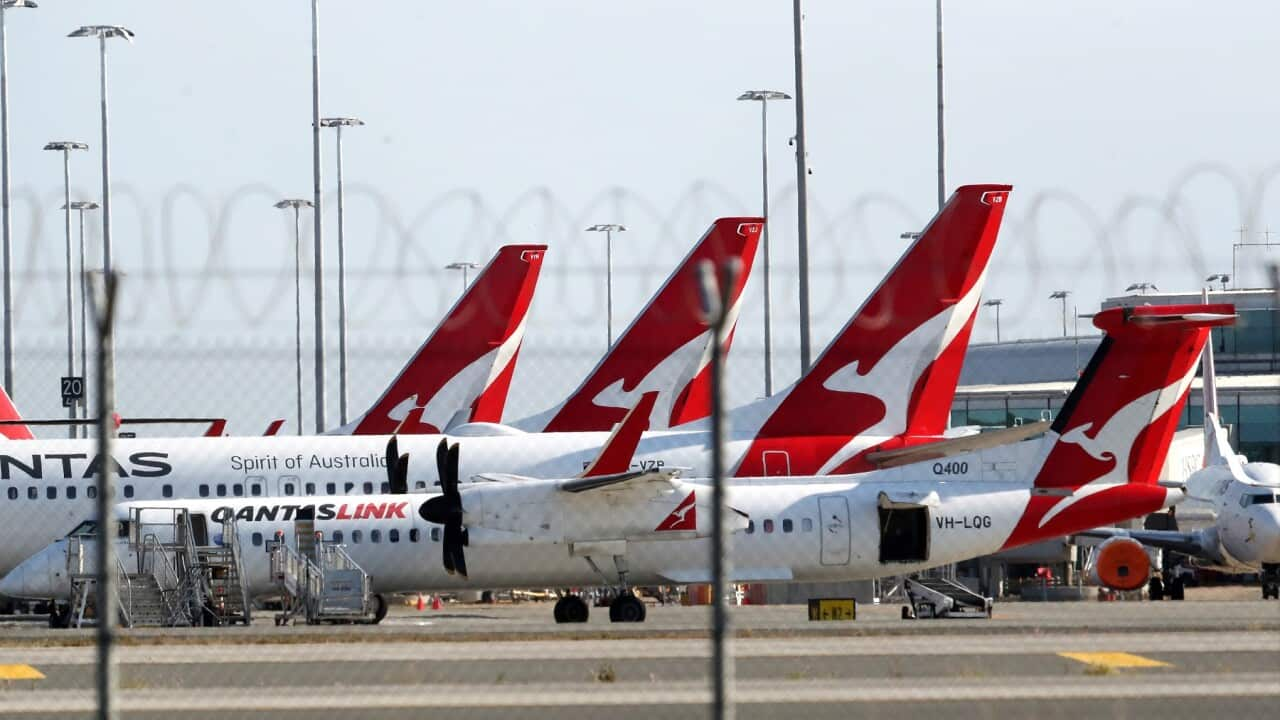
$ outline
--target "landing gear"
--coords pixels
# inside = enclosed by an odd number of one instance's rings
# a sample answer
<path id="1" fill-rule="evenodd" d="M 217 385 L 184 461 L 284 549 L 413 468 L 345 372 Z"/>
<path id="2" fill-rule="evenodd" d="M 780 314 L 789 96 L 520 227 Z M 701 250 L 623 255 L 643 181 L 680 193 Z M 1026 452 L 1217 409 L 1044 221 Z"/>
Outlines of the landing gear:
<path id="1" fill-rule="evenodd" d="M 1165 593 L 1165 588 L 1162 578 L 1158 576 L 1154 576 L 1149 579 L 1148 591 L 1149 599 L 1153 601 L 1159 601 L 1164 599 Z"/>
<path id="2" fill-rule="evenodd" d="M 1185 588 L 1183 576 L 1177 576 L 1170 582 L 1168 590 L 1168 599 L 1175 601 L 1181 601 L 1185 599 Z"/>
<path id="3" fill-rule="evenodd" d="M 646 615 L 646 608 L 643 602 L 632 593 L 628 591 L 624 591 L 614 598 L 609 607 L 609 614 L 611 622 L 644 622 Z"/>
<path id="4" fill-rule="evenodd" d="M 50 603 L 49 612 L 48 627 L 56 629 L 64 629 L 70 627 L 71 615 L 71 608 L 67 605 L 62 605 L 55 603 Z"/>
<path id="5" fill-rule="evenodd" d="M 1263 600 L 1272 599 L 1280 599 L 1280 583 L 1270 583 L 1262 585 L 1262 596 Z"/>
<path id="6" fill-rule="evenodd" d="M 589 616 L 589 606 L 580 595 L 566 595 L 558 600 L 554 606 L 553 615 L 557 623 L 586 623 Z"/>
<path id="7" fill-rule="evenodd" d="M 1263 563 L 1260 576 L 1262 591 L 1262 597 L 1264 600 L 1271 599 L 1276 599 L 1280 600 L 1280 564 Z"/>

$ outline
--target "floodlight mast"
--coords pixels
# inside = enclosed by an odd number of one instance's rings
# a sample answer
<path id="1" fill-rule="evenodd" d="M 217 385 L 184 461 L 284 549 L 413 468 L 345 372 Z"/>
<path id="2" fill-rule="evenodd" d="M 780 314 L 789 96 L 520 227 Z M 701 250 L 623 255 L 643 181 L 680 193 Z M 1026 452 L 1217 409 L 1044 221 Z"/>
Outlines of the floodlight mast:
<path id="1" fill-rule="evenodd" d="M 607 323 L 607 348 L 611 349 L 613 344 L 612 325 L 612 233 L 617 232 L 623 232 L 628 229 L 621 224 L 611 223 L 595 224 L 584 229 L 588 232 L 604 232 L 606 236 L 606 289 L 607 301 L 606 305 Z"/>
<path id="2" fill-rule="evenodd" d="M 10 185 L 7 86 L 7 37 L 5 19 L 5 10 L 13 8 L 37 8 L 37 4 L 31 0 L 0 0 L 0 204 L 2 211 L 2 248 L 0 252 L 3 256 L 3 333 L 4 386 L 10 396 L 15 395 L 14 378 L 14 325 L 12 251 L 10 200 Z"/>
<path id="3" fill-rule="evenodd" d="M 357 127 L 365 124 L 362 120 L 352 117 L 333 117 L 320 119 L 320 127 L 333 127 L 336 131 L 337 212 L 338 222 L 338 291 L 339 313 L 339 400 L 340 424 L 345 426 L 348 421 L 348 376 L 347 353 L 347 329 L 345 283 L 344 203 L 343 174 L 342 131 L 344 127 Z"/>
<path id="4" fill-rule="evenodd" d="M 67 377 L 75 376 L 75 323 L 73 270 L 74 260 L 73 255 L 70 189 L 70 155 L 72 151 L 89 149 L 87 144 L 73 141 L 54 141 L 46 144 L 43 149 L 47 151 L 55 151 L 63 153 L 64 189 L 65 246 L 66 267 L 65 284 L 65 293 L 67 317 Z M 74 420 L 78 417 L 77 404 L 74 400 L 68 404 L 68 418 Z M 68 424 L 68 436 L 74 438 L 78 436 L 79 429 L 75 423 Z"/>

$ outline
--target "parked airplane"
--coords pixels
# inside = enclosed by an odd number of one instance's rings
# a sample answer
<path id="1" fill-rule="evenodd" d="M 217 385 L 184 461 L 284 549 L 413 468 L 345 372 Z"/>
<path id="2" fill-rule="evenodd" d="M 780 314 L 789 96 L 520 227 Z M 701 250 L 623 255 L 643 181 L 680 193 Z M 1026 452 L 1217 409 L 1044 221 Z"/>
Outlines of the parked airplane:
<path id="1" fill-rule="evenodd" d="M 953 392 L 965 340 L 976 310 L 985 268 L 1010 188 L 1005 185 L 961 186 L 845 329 L 824 352 L 811 373 L 778 396 L 734 413 L 727 451 L 742 475 L 823 474 L 852 465 L 866 469 L 912 461 L 912 445 L 931 439 L 909 435 L 909 429 L 941 430 Z M 119 439 L 111 464 L 97 457 L 93 441 L 52 439 L 0 446 L 0 574 L 91 514 L 97 474 L 105 466 L 115 466 L 121 501 L 274 496 L 373 494 L 384 488 L 386 436 L 323 437 L 138 439 Z M 450 437 L 468 438 L 463 477 L 485 472 L 512 472 L 541 478 L 575 475 L 595 459 L 608 433 L 527 433 L 486 425 L 472 437 L 473 424 L 459 427 Z M 710 471 L 708 430 L 645 432 L 631 463 L 632 469 L 688 468 L 691 475 L 704 476 Z M 399 443 L 413 455 L 431 454 L 439 435 L 403 435 Z M 1027 426 L 975 437 L 990 442 L 1036 434 L 1043 426 Z M 430 467 L 411 477 L 411 490 L 425 490 L 439 481 Z M 831 431 L 805 416 L 830 419 Z M 790 426 L 799 434 L 788 440 L 779 433 Z M 757 441 L 764 417 L 768 435 Z M 955 474 L 939 463 L 938 476 Z M 930 291 L 944 294 L 925 300 Z"/>
<path id="2" fill-rule="evenodd" d="M 1228 305 L 1115 308 L 1098 314 L 1093 322 L 1107 334 L 1051 428 L 1040 438 L 974 449 L 971 437 L 937 443 L 929 452 L 943 459 L 842 477 L 753 478 L 735 480 L 726 494 L 735 532 L 731 543 L 733 578 L 737 582 L 841 581 L 915 572 L 1142 515 L 1167 507 L 1182 494 L 1156 484 L 1209 327 L 1231 323 L 1234 309 Z M 704 480 L 684 480 L 671 468 L 555 481 L 486 473 L 470 484 L 460 485 L 459 447 L 442 440 L 435 456 L 442 493 L 428 497 L 406 494 L 278 500 L 250 499 L 132 503 L 133 507 L 181 507 L 215 524 L 233 517 L 247 548 L 261 548 L 278 533 L 289 536 L 300 512 L 309 515 L 327 540 L 340 543 L 371 576 L 375 592 L 481 587 L 564 587 L 609 584 L 624 590 L 610 611 L 611 620 L 640 621 L 644 606 L 625 590 L 631 585 L 708 582 L 708 486 Z M 0 592 L 20 597 L 67 599 L 65 539 L 44 548 L 0 581 Z M 265 552 L 249 550 L 244 571 L 254 595 L 274 593 Z M 582 599 L 571 595 L 556 604 L 557 621 L 586 621 L 588 609 Z M 389 481 L 406 490 L 410 464 L 392 447 Z M 441 565 L 420 560 L 439 546 Z"/>
<path id="3" fill-rule="evenodd" d="M 1113 589 L 1136 590 L 1147 584 L 1151 599 L 1184 599 L 1183 576 L 1169 573 L 1154 576 L 1146 547 L 1187 556 L 1193 566 L 1232 574 L 1259 573 L 1263 599 L 1280 598 L 1280 464 L 1252 462 L 1234 452 L 1219 419 L 1212 348 L 1210 343 L 1204 350 L 1203 362 L 1204 428 L 1205 435 L 1204 466 L 1179 486 L 1189 498 L 1210 503 L 1217 513 L 1212 526 L 1193 531 L 1100 528 L 1077 533 L 1080 537 L 1105 538 L 1095 551 L 1091 572 L 1094 581 Z"/>

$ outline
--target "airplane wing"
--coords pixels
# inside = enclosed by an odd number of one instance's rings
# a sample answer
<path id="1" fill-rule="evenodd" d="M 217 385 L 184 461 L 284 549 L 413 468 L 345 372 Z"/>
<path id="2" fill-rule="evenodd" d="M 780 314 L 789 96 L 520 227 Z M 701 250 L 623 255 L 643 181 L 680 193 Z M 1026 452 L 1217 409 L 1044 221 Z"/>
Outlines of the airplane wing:
<path id="1" fill-rule="evenodd" d="M 1176 531 L 1148 530 L 1111 528 L 1097 528 L 1092 530 L 1076 533 L 1074 537 L 1083 537 L 1099 539 L 1109 539 L 1113 537 L 1128 537 L 1149 547 L 1177 552 L 1192 556 L 1204 556 L 1207 552 L 1196 533 Z"/>
<path id="2" fill-rule="evenodd" d="M 647 483 L 661 483 L 674 487 L 678 486 L 676 480 L 680 473 L 679 469 L 672 468 L 659 470 L 632 471 L 610 475 L 600 476 L 590 476 L 565 480 L 560 482 L 558 486 L 560 490 L 572 493 L 579 493 L 594 490 L 613 488 L 624 484 L 637 485 Z"/>
<path id="3" fill-rule="evenodd" d="M 902 448 L 868 453 L 866 459 L 880 469 L 889 468 L 931 460 L 935 460 L 953 455 L 1015 443 L 1041 434 L 1050 428 L 1051 422 L 1042 421 L 945 440 Z"/>

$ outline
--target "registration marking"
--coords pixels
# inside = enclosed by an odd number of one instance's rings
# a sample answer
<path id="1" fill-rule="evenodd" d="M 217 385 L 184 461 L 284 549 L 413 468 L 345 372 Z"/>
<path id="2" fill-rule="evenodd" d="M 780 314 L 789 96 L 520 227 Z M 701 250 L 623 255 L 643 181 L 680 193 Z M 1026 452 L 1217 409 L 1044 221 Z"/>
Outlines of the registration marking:
<path id="1" fill-rule="evenodd" d="M 1059 652 L 1057 655 L 1091 665 L 1097 665 L 1112 668 L 1137 668 L 1168 667 L 1172 664 L 1134 654 L 1123 652 Z"/>

